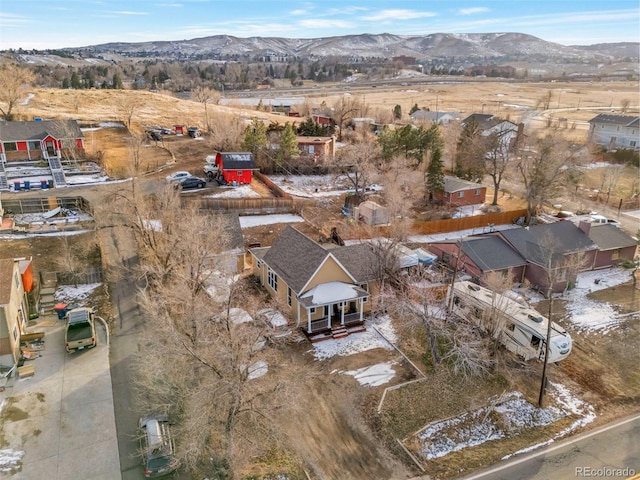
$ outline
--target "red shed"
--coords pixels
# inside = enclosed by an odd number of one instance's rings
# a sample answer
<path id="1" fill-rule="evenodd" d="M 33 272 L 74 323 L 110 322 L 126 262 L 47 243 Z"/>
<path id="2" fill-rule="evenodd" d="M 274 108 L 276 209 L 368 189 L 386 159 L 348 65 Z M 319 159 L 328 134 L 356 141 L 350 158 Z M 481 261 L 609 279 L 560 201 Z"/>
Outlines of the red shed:
<path id="1" fill-rule="evenodd" d="M 239 184 L 251 184 L 253 171 L 256 170 L 253 154 L 249 152 L 240 152 L 228 153 L 218 152 L 216 155 L 216 164 L 219 168 L 221 174 L 228 184 L 235 182 Z"/>

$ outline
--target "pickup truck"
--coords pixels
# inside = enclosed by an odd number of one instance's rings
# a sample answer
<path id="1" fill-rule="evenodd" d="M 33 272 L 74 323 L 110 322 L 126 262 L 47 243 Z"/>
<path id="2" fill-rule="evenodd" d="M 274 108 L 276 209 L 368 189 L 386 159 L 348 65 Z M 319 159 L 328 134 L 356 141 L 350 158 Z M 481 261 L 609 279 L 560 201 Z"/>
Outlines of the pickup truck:
<path id="1" fill-rule="evenodd" d="M 65 346 L 67 352 L 71 352 L 75 350 L 82 350 L 86 348 L 94 348 L 97 344 L 97 338 L 95 330 L 94 316 L 94 312 L 92 308 L 80 307 L 68 311 L 66 315 Z"/>

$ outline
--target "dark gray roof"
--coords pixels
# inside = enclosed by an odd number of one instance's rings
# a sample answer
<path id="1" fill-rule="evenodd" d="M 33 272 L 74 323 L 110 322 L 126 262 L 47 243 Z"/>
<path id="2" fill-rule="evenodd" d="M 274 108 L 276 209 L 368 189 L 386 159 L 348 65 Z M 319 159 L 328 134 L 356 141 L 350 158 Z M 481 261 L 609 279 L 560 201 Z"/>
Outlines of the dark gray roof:
<path id="1" fill-rule="evenodd" d="M 554 258 L 566 254 L 593 250 L 597 248 L 590 238 L 572 222 L 566 221 L 560 221 L 555 223 L 537 225 L 529 227 L 505 230 L 501 231 L 500 235 L 527 260 L 533 263 L 544 265 L 548 256 L 545 251 L 550 252 Z"/>
<path id="2" fill-rule="evenodd" d="M 450 176 L 445 176 L 445 192 L 449 193 L 453 193 L 458 191 L 467 190 L 477 189 L 483 187 L 481 184 L 464 180 L 456 177 Z"/>
<path id="3" fill-rule="evenodd" d="M 288 225 L 277 238 L 267 253 L 263 257 L 264 262 L 280 276 L 294 292 L 301 294 L 301 290 L 316 271 L 328 253 L 324 248 L 292 227 Z"/>
<path id="4" fill-rule="evenodd" d="M 485 235 L 483 236 L 466 238 L 461 241 L 461 248 L 463 253 L 473 261 L 478 268 L 484 272 L 506 269 L 526 265 L 526 260 L 507 243 L 501 237 L 494 235 Z"/>
<path id="5" fill-rule="evenodd" d="M 219 215 L 223 220 L 225 226 L 224 230 L 227 236 L 226 239 L 227 244 L 226 247 L 230 249 L 240 249 L 244 250 L 244 239 L 238 215 L 237 213 L 215 213 L 215 215 Z"/>
<path id="6" fill-rule="evenodd" d="M 75 120 L 45 120 L 41 121 L 12 121 L 8 122 L 0 121 L 0 140 L 6 142 L 37 140 L 42 140 L 50 135 L 58 139 L 79 138 L 83 138 L 83 134 Z"/>
<path id="7" fill-rule="evenodd" d="M 638 242 L 619 228 L 613 225 L 605 224 L 600 225 L 592 224 L 588 236 L 597 246 L 599 250 L 607 250 L 637 246 Z"/>
<path id="8" fill-rule="evenodd" d="M 475 121 L 478 125 L 481 130 L 485 130 L 492 127 L 497 124 L 501 122 L 501 120 L 495 119 L 492 114 L 472 114 L 464 119 L 461 123 L 463 127 L 470 122 Z"/>
<path id="9" fill-rule="evenodd" d="M 378 274 L 376 271 L 377 257 L 371 244 L 366 243 L 357 244 L 339 247 L 330 250 L 335 257 L 360 284 L 378 278 Z"/>
<path id="10" fill-rule="evenodd" d="M 636 116 L 613 115 L 605 114 L 600 114 L 588 121 L 592 123 L 616 125 L 631 127 L 633 124 L 638 125 L 640 117 Z"/>
<path id="11" fill-rule="evenodd" d="M 235 170 L 233 169 L 241 170 L 256 169 L 254 158 L 252 153 L 248 152 L 227 152 L 225 153 L 220 153 L 222 160 L 222 168 L 228 170 Z"/>

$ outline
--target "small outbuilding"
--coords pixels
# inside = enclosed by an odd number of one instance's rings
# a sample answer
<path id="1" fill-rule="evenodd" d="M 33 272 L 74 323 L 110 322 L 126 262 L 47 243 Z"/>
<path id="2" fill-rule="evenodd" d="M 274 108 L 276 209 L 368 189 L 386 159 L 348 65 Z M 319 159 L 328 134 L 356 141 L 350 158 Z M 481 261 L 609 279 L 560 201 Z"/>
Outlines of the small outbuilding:
<path id="1" fill-rule="evenodd" d="M 234 182 L 238 184 L 250 184 L 252 181 L 253 171 L 257 170 L 254 159 L 253 154 L 249 152 L 217 152 L 215 162 L 218 167 L 220 172 L 227 184 L 233 184 Z"/>
<path id="2" fill-rule="evenodd" d="M 354 208 L 354 217 L 366 224 L 374 226 L 379 225 L 385 225 L 389 223 L 390 219 L 389 210 L 385 207 L 378 204 L 372 201 L 366 201 Z"/>

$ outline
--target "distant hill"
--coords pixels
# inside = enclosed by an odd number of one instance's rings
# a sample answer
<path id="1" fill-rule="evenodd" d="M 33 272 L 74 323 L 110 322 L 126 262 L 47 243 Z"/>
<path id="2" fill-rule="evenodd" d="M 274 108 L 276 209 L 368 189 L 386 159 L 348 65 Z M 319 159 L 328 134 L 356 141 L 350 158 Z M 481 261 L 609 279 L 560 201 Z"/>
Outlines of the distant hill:
<path id="1" fill-rule="evenodd" d="M 360 58 L 391 58 L 401 56 L 414 57 L 418 60 L 439 58 L 468 60 L 476 58 L 485 63 L 492 61 L 522 61 L 533 58 L 537 61 L 546 60 L 597 61 L 624 57 L 638 59 L 640 43 L 604 44 L 585 46 L 567 46 L 543 40 L 534 36 L 520 33 L 455 34 L 436 33 L 422 36 L 413 36 L 386 34 L 366 34 L 310 39 L 298 39 L 275 37 L 259 37 L 241 38 L 228 35 L 219 35 L 188 40 L 135 43 L 113 43 L 73 48 L 61 49 L 84 57 L 114 54 L 130 57 L 147 57 L 185 59 L 211 58 L 252 60 L 261 59 L 287 61 L 294 59 L 319 59 L 334 57 L 356 60 Z"/>

